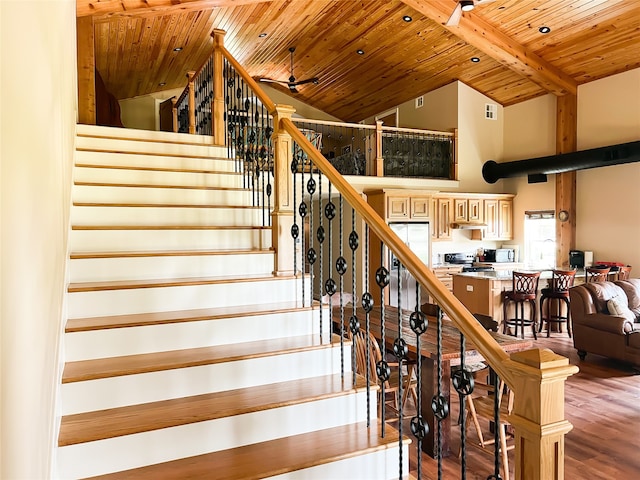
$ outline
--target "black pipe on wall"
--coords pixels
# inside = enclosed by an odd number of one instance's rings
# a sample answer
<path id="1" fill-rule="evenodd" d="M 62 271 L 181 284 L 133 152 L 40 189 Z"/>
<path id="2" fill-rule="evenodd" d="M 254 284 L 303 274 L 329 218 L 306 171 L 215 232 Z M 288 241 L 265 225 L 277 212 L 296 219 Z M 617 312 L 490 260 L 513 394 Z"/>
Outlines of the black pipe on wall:
<path id="1" fill-rule="evenodd" d="M 546 175 L 593 168 L 636 162 L 640 161 L 640 140 L 616 145 L 531 159 L 500 163 L 490 160 L 483 165 L 482 172 L 483 177 L 487 183 L 494 183 L 502 178 L 509 178 L 528 175 L 530 183 L 546 181 Z"/>

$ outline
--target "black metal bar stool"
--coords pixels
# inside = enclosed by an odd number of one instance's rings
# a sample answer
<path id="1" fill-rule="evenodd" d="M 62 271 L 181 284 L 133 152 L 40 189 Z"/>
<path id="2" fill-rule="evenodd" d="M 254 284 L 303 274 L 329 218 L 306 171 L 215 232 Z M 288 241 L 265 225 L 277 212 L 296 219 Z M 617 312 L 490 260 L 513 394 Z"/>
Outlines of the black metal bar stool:
<path id="1" fill-rule="evenodd" d="M 524 338 L 524 326 L 531 326 L 534 337 L 537 341 L 536 328 L 536 301 L 540 272 L 527 273 L 514 271 L 512 275 L 512 290 L 503 292 L 503 333 L 507 333 L 508 327 L 515 327 L 514 336 L 518 336 L 518 327 L 521 327 L 521 338 Z M 514 318 L 507 318 L 507 308 L 510 302 L 515 302 L 515 309 Z M 524 304 L 529 302 L 531 315 L 530 319 L 525 318 L 524 313 Z M 520 306 L 520 313 L 517 311 Z"/>
<path id="2" fill-rule="evenodd" d="M 576 270 L 553 270 L 551 280 L 548 287 L 541 290 L 540 303 L 540 323 L 539 330 L 541 333 L 545 322 L 547 323 L 547 337 L 549 337 L 552 323 L 558 324 L 558 331 L 562 333 L 562 323 L 566 322 L 568 334 L 571 339 L 572 336 L 570 318 L 570 307 L 569 288 L 573 286 L 576 273 Z M 551 308 L 554 302 L 556 306 L 556 314 L 551 314 Z M 562 315 L 562 302 L 566 307 L 566 315 Z M 545 316 L 544 310 L 545 300 L 547 307 L 547 315 Z"/>

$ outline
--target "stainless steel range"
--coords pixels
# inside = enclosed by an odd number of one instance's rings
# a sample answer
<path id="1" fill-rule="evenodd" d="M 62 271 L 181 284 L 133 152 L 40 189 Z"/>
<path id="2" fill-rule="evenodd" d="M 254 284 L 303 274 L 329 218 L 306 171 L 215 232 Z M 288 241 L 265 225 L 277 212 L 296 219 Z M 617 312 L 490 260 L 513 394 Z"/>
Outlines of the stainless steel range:
<path id="1" fill-rule="evenodd" d="M 489 266 L 473 266 L 475 258 L 474 254 L 464 253 L 448 253 L 444 255 L 444 260 L 446 263 L 463 265 L 462 272 L 473 272 L 490 271 L 494 271 L 494 268 Z"/>

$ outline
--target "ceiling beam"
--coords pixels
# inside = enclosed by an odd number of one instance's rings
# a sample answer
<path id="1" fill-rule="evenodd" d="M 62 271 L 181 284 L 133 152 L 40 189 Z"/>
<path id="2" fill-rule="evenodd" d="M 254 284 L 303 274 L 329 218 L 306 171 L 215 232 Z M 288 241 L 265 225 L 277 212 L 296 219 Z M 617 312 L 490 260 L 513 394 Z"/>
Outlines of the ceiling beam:
<path id="1" fill-rule="evenodd" d="M 174 12 L 181 12 L 197 10 L 205 10 L 214 8 L 233 7 L 242 5 L 269 2 L 274 0 L 77 0 L 77 4 L 76 13 L 77 17 L 92 16 L 105 16 L 123 14 L 146 14 L 153 13 L 159 15 L 163 15 Z"/>
<path id="2" fill-rule="evenodd" d="M 515 41 L 472 12 L 464 12 L 457 27 L 445 25 L 458 2 L 450 0 L 401 0 L 407 5 L 428 18 L 438 23 L 468 44 L 476 48 L 518 74 L 522 75 L 549 92 L 559 96 L 577 93 L 577 82 L 561 70 L 544 60 L 533 52 Z"/>

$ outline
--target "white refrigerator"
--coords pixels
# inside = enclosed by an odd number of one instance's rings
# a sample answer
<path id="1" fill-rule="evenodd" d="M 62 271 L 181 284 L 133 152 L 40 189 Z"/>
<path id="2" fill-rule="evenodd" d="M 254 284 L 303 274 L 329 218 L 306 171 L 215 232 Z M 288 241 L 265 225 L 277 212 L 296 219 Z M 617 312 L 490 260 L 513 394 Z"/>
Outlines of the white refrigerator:
<path id="1" fill-rule="evenodd" d="M 389 305 L 397 307 L 400 305 L 402 309 L 406 309 L 413 310 L 416 305 L 416 281 L 402 265 L 398 270 L 399 263 L 392 251 L 388 250 L 388 264 L 390 272 L 389 299 Z M 389 226 L 398 236 L 417 256 L 428 268 L 430 257 L 429 253 L 430 249 L 430 227 L 428 222 L 423 223 L 390 223 Z M 420 299 L 426 299 L 426 292 L 420 291 Z"/>

